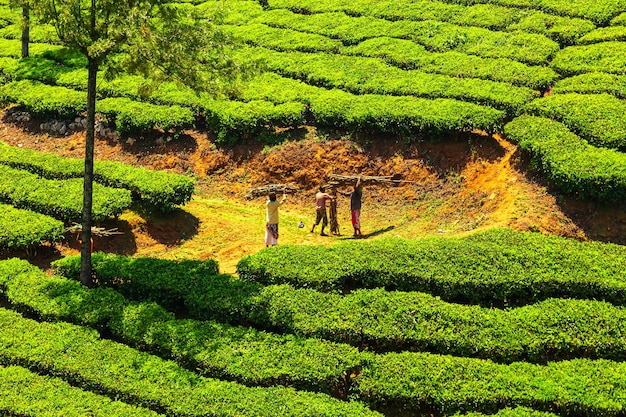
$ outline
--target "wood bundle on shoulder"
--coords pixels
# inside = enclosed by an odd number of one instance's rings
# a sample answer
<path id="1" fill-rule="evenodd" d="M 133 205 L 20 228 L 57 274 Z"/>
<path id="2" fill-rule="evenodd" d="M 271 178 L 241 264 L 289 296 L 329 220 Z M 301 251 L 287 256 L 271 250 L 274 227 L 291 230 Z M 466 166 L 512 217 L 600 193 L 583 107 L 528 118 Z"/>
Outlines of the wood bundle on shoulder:
<path id="1" fill-rule="evenodd" d="M 92 235 L 100 237 L 108 237 L 114 235 L 120 235 L 125 234 L 116 228 L 110 229 L 101 228 L 101 227 L 92 226 L 91 231 Z M 72 226 L 65 228 L 66 232 L 82 232 L 82 225 L 74 223 Z"/>
<path id="2" fill-rule="evenodd" d="M 384 186 L 397 185 L 403 182 L 401 174 L 396 174 L 392 176 L 361 176 L 355 175 L 351 176 L 331 174 L 327 185 L 332 187 L 345 186 L 354 186 L 360 177 L 363 186 L 374 185 Z"/>
<path id="3" fill-rule="evenodd" d="M 249 200 L 260 197 L 267 197 L 271 193 L 276 193 L 277 195 L 286 194 L 293 194 L 299 190 L 297 186 L 293 184 L 271 184 L 267 185 L 256 187 L 249 189 L 246 194 L 246 198 Z"/>

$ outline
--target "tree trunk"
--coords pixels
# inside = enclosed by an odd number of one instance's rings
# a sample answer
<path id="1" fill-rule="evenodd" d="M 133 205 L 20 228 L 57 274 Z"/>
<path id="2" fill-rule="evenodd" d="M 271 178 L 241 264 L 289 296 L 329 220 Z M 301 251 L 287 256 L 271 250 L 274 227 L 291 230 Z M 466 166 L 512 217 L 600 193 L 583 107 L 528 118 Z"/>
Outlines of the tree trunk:
<path id="1" fill-rule="evenodd" d="M 29 33 L 30 25 L 30 11 L 28 5 L 24 5 L 22 9 L 22 34 L 21 38 L 22 54 L 22 58 L 27 58 L 29 55 L 29 41 L 30 37 Z"/>
<path id="2" fill-rule="evenodd" d="M 98 68 L 98 62 L 93 58 L 88 58 L 88 86 L 86 140 L 85 145 L 84 184 L 83 206 L 82 215 L 81 248 L 81 265 L 80 276 L 81 282 L 88 287 L 93 287 L 91 256 L 92 222 L 93 184 L 94 150 L 95 134 L 95 114 L 96 92 L 96 79 Z"/>

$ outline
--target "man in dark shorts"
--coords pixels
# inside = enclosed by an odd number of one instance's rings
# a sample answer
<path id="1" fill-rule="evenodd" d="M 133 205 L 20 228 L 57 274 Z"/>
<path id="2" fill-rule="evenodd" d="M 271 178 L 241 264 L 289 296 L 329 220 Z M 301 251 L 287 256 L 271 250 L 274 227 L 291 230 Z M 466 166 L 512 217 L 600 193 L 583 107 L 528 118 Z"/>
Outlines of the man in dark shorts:
<path id="1" fill-rule="evenodd" d="M 315 198 L 316 202 L 316 219 L 314 225 L 312 226 L 311 233 L 313 233 L 316 226 L 322 221 L 321 233 L 319 234 L 322 236 L 328 236 L 324 233 L 324 229 L 328 224 L 328 219 L 326 209 L 326 202 L 333 199 L 332 196 L 324 192 L 324 187 L 320 185 L 319 190 L 316 194 Z"/>

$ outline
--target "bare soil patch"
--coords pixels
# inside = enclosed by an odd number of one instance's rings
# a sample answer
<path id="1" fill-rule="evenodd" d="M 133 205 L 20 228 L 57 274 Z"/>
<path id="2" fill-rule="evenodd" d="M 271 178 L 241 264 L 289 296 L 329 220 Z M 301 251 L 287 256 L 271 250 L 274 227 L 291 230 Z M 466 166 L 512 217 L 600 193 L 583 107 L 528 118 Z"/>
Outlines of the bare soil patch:
<path id="1" fill-rule="evenodd" d="M 525 159 L 516 146 L 499 136 L 489 136 L 476 133 L 458 135 L 454 139 L 429 142 L 412 142 L 391 136 L 348 135 L 344 132 L 320 133 L 309 127 L 303 137 L 272 146 L 251 141 L 231 147 L 219 146 L 209 132 L 190 130 L 169 142 L 160 135 L 123 137 L 119 140 L 96 139 L 96 159 L 114 160 L 148 168 L 193 175 L 197 181 L 197 193 L 202 199 L 215 197 L 244 204 L 245 193 L 250 187 L 273 183 L 294 183 L 302 190 L 289 200 L 294 214 L 311 212 L 311 200 L 315 190 L 328 174 L 402 175 L 407 185 L 391 188 L 371 188 L 365 191 L 369 223 L 381 230 L 393 223 L 399 237 L 416 237 L 448 233 L 457 234 L 490 227 L 506 227 L 572 237 L 626 243 L 626 210 L 623 205 L 611 206 L 559 196 L 550 192 L 540 179 L 528 172 Z M 128 214 L 106 226 L 119 228 L 124 235 L 96 241 L 96 249 L 125 254 L 161 254 L 184 243 L 189 247 L 196 235 L 218 231 L 225 223 L 212 215 L 211 209 L 199 210 L 201 219 L 183 209 L 167 217 Z M 38 130 L 39 120 L 18 124 L 6 122 L 0 112 L 0 141 L 13 145 L 76 158 L 83 157 L 84 131 L 56 138 Z M 220 253 L 218 261 L 231 265 L 231 273 L 238 258 L 259 249 L 259 245 L 251 246 L 245 238 Z M 52 258 L 79 251 L 75 239 L 68 238 L 64 244 L 41 250 L 40 258 Z"/>

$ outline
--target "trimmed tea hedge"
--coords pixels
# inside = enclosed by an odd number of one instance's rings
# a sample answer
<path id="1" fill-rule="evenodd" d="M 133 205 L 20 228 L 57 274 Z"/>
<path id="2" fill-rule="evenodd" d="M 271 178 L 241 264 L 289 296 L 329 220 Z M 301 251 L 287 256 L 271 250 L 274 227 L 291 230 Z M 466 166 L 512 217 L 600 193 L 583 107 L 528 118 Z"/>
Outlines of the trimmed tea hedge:
<path id="1" fill-rule="evenodd" d="M 590 44 L 602 42 L 615 41 L 626 41 L 626 26 L 612 26 L 610 27 L 604 27 L 596 29 L 592 31 L 581 37 L 578 41 L 579 44 Z"/>
<path id="2" fill-rule="evenodd" d="M 623 116 L 626 112 L 626 102 L 608 94 L 554 94 L 534 101 L 527 105 L 528 112 L 538 116 L 549 118 L 562 122 L 572 131 L 593 145 L 602 147 L 626 150 L 626 120 Z"/>
<path id="3" fill-rule="evenodd" d="M 74 179 L 60 180 L 45 179 L 24 170 L 16 169 L 0 164 L 0 200 L 13 205 L 18 208 L 24 208 L 47 215 L 66 222 L 80 222 L 82 215 L 83 180 L 78 178 Z M 132 204 L 130 191 L 122 189 L 111 188 L 94 183 L 93 192 L 92 218 L 96 223 L 111 217 L 117 216 Z"/>
<path id="4" fill-rule="evenodd" d="M 405 352 L 376 355 L 355 380 L 355 391 L 359 393 L 359 398 L 366 403 L 376 402 L 376 408 L 382 411 L 397 409 L 398 405 L 407 410 L 431 410 L 443 414 L 481 410 L 489 414 L 513 405 L 529 407 L 539 411 L 553 412 L 560 416 L 618 416 L 623 414 L 625 404 L 622 390 L 626 383 L 626 364 L 622 362 L 578 359 L 549 363 L 545 367 L 522 362 L 504 365 L 484 360 Z"/>
<path id="5" fill-rule="evenodd" d="M 593 20 L 597 25 L 605 25 L 609 23 L 612 18 L 623 10 L 624 4 L 622 0 L 581 1 L 557 0 L 455 0 L 451 0 L 455 3 L 467 5 L 478 3 L 494 4 L 506 6 L 512 6 L 520 8 L 541 10 L 550 13 L 561 16 L 566 16 L 579 17 Z"/>
<path id="6" fill-rule="evenodd" d="M 391 64 L 407 70 L 418 69 L 425 72 L 443 74 L 455 77 L 479 78 L 508 83 L 515 85 L 528 87 L 535 90 L 546 90 L 558 78 L 558 74 L 552 69 L 546 67 L 527 65 L 507 58 L 484 58 L 453 51 L 438 53 L 429 51 L 424 47 L 410 40 L 400 39 L 383 36 L 366 40 L 356 45 L 342 48 L 341 53 L 349 55 L 356 55 L 382 58 Z"/>
<path id="7" fill-rule="evenodd" d="M 491 132 L 500 131 L 506 112 L 493 108 L 451 99 L 423 99 L 406 96 L 399 97 L 369 94 L 363 95 L 354 95 L 338 90 L 331 90 L 310 98 L 310 110 L 319 125 L 341 127 L 348 129 L 378 132 L 388 132 L 409 135 L 419 132 L 433 135 L 455 131 L 470 131 L 475 129 Z"/>
<path id="8" fill-rule="evenodd" d="M 500 361 L 528 360 L 538 362 L 574 356 L 620 359 L 626 357 L 626 345 L 614 337 L 614 332 L 620 332 L 626 313 L 623 308 L 596 301 L 550 299 L 540 303 L 505 311 L 450 304 L 428 294 L 413 292 L 388 292 L 382 289 L 356 291 L 344 296 L 282 285 L 262 287 L 206 272 L 189 261 L 181 262 L 163 261 L 147 258 L 132 258 L 95 253 L 94 269 L 99 283 L 113 286 L 128 297 L 137 300 L 153 300 L 174 311 L 184 303 L 192 317 L 254 324 L 259 327 L 285 331 L 307 337 L 316 337 L 368 348 L 378 351 L 408 349 L 489 358 Z M 54 261 L 53 267 L 59 273 L 77 280 L 79 273 L 79 256 Z M 161 283 L 159 291 L 142 290 L 143 283 L 153 279 Z M 171 289 L 167 292 L 168 281 Z"/>
<path id="9" fill-rule="evenodd" d="M 496 229 L 463 238 L 444 238 L 438 237 L 416 240 L 384 239 L 368 242 L 343 242 L 329 247 L 282 245 L 264 250 L 241 259 L 237 266 L 238 273 L 241 279 L 266 285 L 287 283 L 296 287 L 345 292 L 353 288 L 367 288 L 382 287 L 404 291 L 423 291 L 438 295 L 447 300 L 461 300 L 480 304 L 503 303 L 516 304 L 553 297 L 568 297 L 605 299 L 618 304 L 626 304 L 626 280 L 623 275 L 623 266 L 626 261 L 626 251 L 617 245 L 581 242 L 556 236 L 519 232 L 509 229 Z M 528 120 L 520 120 L 520 126 L 529 125 Z"/>
<path id="10" fill-rule="evenodd" d="M 441 21 L 463 26 L 476 26 L 494 30 L 511 31 L 523 30 L 527 32 L 543 34 L 558 42 L 565 44 L 572 44 L 581 36 L 595 28 L 594 23 L 584 19 L 558 16 L 527 8 L 521 9 L 512 3 L 499 5 L 489 4 L 473 4 L 463 5 L 440 2 L 407 0 L 379 1 L 373 2 L 364 0 L 348 2 L 338 2 L 330 0 L 315 1 L 275 0 L 270 4 L 271 8 L 286 8 L 293 11 L 308 14 L 340 11 L 352 16 L 370 16 L 394 21 L 399 20 L 430 20 Z"/>
<path id="11" fill-rule="evenodd" d="M 214 131 L 218 133 L 218 139 L 223 142 L 231 142 L 242 137 L 251 137 L 258 135 L 267 130 L 267 126 L 273 127 L 296 127 L 305 123 L 305 106 L 301 103 L 290 102 L 278 104 L 263 100 L 256 100 L 248 102 L 225 100 L 218 100 L 204 99 L 202 104 L 208 126 Z M 263 139 L 259 136 L 256 140 Z"/>
<path id="12" fill-rule="evenodd" d="M 98 101 L 96 110 L 111 119 L 115 120 L 117 130 L 122 133 L 160 128 L 167 131 L 171 130 L 178 131 L 192 126 L 195 119 L 190 109 L 177 106 L 161 106 L 143 102 L 137 102 L 127 98 L 111 98 Z M 51 117 L 72 118 L 86 111 L 86 93 L 59 86 L 50 86 L 33 80 L 22 80 L 13 82 L 0 87 L 0 101 L 16 103 L 25 107 L 30 113 L 39 117 Z"/>
<path id="13" fill-rule="evenodd" d="M 92 256 L 93 269 L 97 272 L 97 282 L 102 285 L 110 286 L 118 290 L 125 296 L 134 300 L 156 300 L 167 309 L 174 310 L 178 309 L 182 306 L 185 296 L 189 291 L 204 287 L 208 289 L 222 278 L 218 271 L 218 263 L 212 260 L 201 261 L 197 260 L 184 260 L 176 261 L 151 258 L 135 258 L 99 252 L 94 252 Z M 56 274 L 74 279 L 80 275 L 80 256 L 70 256 L 54 261 L 53 266 Z"/>
<path id="14" fill-rule="evenodd" d="M 537 411 L 527 407 L 518 407 L 514 408 L 508 408 L 501 410 L 494 414 L 490 414 L 489 416 L 494 417 L 560 417 L 555 414 L 549 412 Z M 466 414 L 455 414 L 455 417 L 485 417 L 488 415 L 478 412 L 470 412 Z"/>
<path id="15" fill-rule="evenodd" d="M 525 104 L 537 97 L 537 93 L 525 87 L 517 87 L 504 83 L 468 78 L 461 78 L 415 71 L 407 71 L 389 65 L 377 58 L 343 56 L 339 54 L 290 52 L 286 53 L 273 51 L 263 48 L 249 48 L 245 54 L 263 62 L 271 70 L 286 76 L 301 79 L 309 84 L 329 88 L 337 88 L 356 94 L 403 95 L 436 98 L 452 98 L 491 106 L 514 114 Z"/>
<path id="16" fill-rule="evenodd" d="M 0 203 L 0 247 L 12 249 L 29 248 L 40 244 L 43 242 L 55 242 L 60 240 L 64 237 L 65 229 L 64 224 L 60 221 L 48 216 L 27 210 L 18 209 L 8 205 Z"/>
<path id="17" fill-rule="evenodd" d="M 451 413 L 470 410 L 493 413 L 504 407 L 514 404 L 542 410 L 552 410 L 563 416 L 615 416 L 623 407 L 624 363 L 601 360 L 592 361 L 579 359 L 552 363 L 542 366 L 525 363 L 499 365 L 490 361 L 410 352 L 375 355 L 362 351 L 363 367 L 350 376 L 354 384 L 350 390 L 352 396 L 382 411 L 396 413 L 400 410 L 412 409 L 420 412 Z M 49 292 L 49 296 L 27 290 L 31 300 L 49 298 L 48 305 L 62 307 L 67 299 L 73 305 L 86 305 L 77 294 L 71 296 L 65 291 L 56 294 L 54 283 L 64 289 L 70 288 L 57 278 L 48 277 L 42 282 L 36 283 L 42 273 L 24 261 L 15 260 L 0 262 L 0 286 L 2 278 L 12 281 L 9 297 L 18 297 L 24 287 L 34 286 Z M 121 329 L 125 335 L 143 335 L 154 343 L 159 343 L 155 335 L 162 334 L 152 325 L 169 318 L 156 308 L 144 303 L 124 310 L 122 321 L 125 326 L 113 325 L 112 329 Z M 145 363 L 136 358 L 136 352 L 129 350 L 129 354 L 114 355 L 100 342 L 90 342 L 87 354 L 96 363 L 95 351 L 108 358 L 104 362 L 121 361 L 114 369 L 128 372 L 123 366 L 127 361 Z M 65 345 L 59 348 L 63 353 L 62 364 L 77 361 L 76 352 L 82 352 L 82 337 L 78 337 L 78 346 L 69 341 L 71 355 Z M 188 339 L 180 347 L 179 355 L 184 356 L 194 352 L 185 350 L 195 343 L 189 339 L 185 321 L 180 321 L 186 330 L 169 343 L 179 338 Z M 142 366 L 143 373 L 147 375 L 147 369 L 162 371 L 162 367 L 150 360 L 151 367 Z M 57 325 L 52 343 L 59 344 L 60 330 L 66 325 Z M 27 336 L 27 343 L 38 331 L 30 328 L 20 333 Z M 93 292 L 75 283 L 75 291 L 83 294 Z M 33 341 L 41 355 L 50 354 L 46 348 Z M 12 331 L 20 332 L 21 324 L 6 323 Z M 123 388 L 130 382 L 126 374 L 120 383 Z M 34 271 L 37 276 L 16 278 L 15 275 L 28 275 Z M 109 367 L 105 366 L 106 374 L 98 378 L 110 378 Z M 204 336 L 194 332 L 194 340 L 198 341 Z M 93 365 L 80 374 L 91 374 Z M 12 346 L 8 353 L 12 354 L 18 347 Z M 309 368 L 305 367 L 300 371 L 305 374 Z M 169 391 L 163 397 L 170 400 Z M 141 394 L 144 390 L 132 387 Z M 186 394 L 185 384 L 181 396 Z M 244 343 L 251 342 L 244 337 Z"/>
<path id="18" fill-rule="evenodd" d="M 542 35 L 519 32 L 512 33 L 495 31 L 482 28 L 461 26 L 432 20 L 420 21 L 397 20 L 392 22 L 367 16 L 353 17 L 341 12 L 315 14 L 311 15 L 297 14 L 284 9 L 267 11 L 249 23 L 262 23 L 270 26 L 303 31 L 340 39 L 345 44 L 356 44 L 364 40 L 384 36 L 409 39 L 423 45 L 429 49 L 438 52 L 457 51 L 489 58 L 507 58 L 533 65 L 545 65 L 551 56 L 560 49 L 557 43 Z"/>
<path id="19" fill-rule="evenodd" d="M 174 209 L 178 205 L 184 204 L 190 200 L 194 189 L 194 183 L 193 179 L 183 175 L 152 170 L 112 161 L 96 161 L 94 167 L 94 178 L 96 182 L 111 187 L 127 189 L 131 191 L 134 199 L 139 200 L 148 208 L 168 212 Z M 84 161 L 76 158 L 67 158 L 52 154 L 38 152 L 33 150 L 10 146 L 0 141 L 0 164 L 26 170 L 50 179 L 66 179 L 82 177 L 84 172 Z"/>
<path id="20" fill-rule="evenodd" d="M 570 93 L 593 94 L 600 94 L 605 93 L 610 94 L 620 99 L 626 99 L 626 76 L 622 75 L 609 74 L 600 72 L 593 72 L 563 79 L 558 81 L 554 86 L 553 93 L 558 94 Z"/>
<path id="21" fill-rule="evenodd" d="M 195 116 L 189 108 L 178 106 L 171 106 L 157 105 L 144 102 L 140 102 L 125 98 L 108 98 L 97 101 L 96 106 L 96 111 L 100 113 L 105 117 L 115 122 L 116 130 L 122 133 L 135 132 L 156 129 L 178 133 L 186 128 L 192 127 L 195 120 Z"/>
<path id="22" fill-rule="evenodd" d="M 27 311 L 47 320 L 64 320 L 83 325 L 104 329 L 120 339 L 142 348 L 173 358 L 179 363 L 206 376 L 224 378 L 246 384 L 263 386 L 282 385 L 328 393 L 348 392 L 350 381 L 349 375 L 355 372 L 363 365 L 367 355 L 362 355 L 356 347 L 313 339 L 305 339 L 290 335 L 280 335 L 256 330 L 251 328 L 231 326 L 211 321 L 175 320 L 173 314 L 150 302 L 130 303 L 111 290 L 100 287 L 90 290 L 75 281 L 49 276 L 42 271 L 22 260 L 13 259 L 0 262 L 0 289 L 17 309 Z M 181 280 L 194 277 L 188 272 Z"/>
<path id="23" fill-rule="evenodd" d="M 97 332 L 73 325 L 62 323 L 39 323 L 22 317 L 11 311 L 0 309 L 0 365 L 20 365 L 44 373 L 58 376 L 85 389 L 94 390 L 131 404 L 145 407 L 174 416 L 296 416 L 370 416 L 379 415 L 358 402 L 343 402 L 322 394 L 317 394 L 280 387 L 264 388 L 250 388 L 239 384 L 201 377 L 173 363 L 109 340 L 100 339 Z"/>
<path id="24" fill-rule="evenodd" d="M 623 26 L 626 25 L 626 12 L 622 12 L 613 19 L 611 21 L 611 25 L 619 25 Z"/>
<path id="25" fill-rule="evenodd" d="M 13 82 L 0 86 L 0 102 L 9 102 L 19 104 L 25 107 L 30 113 L 39 117 L 51 117 L 72 118 L 86 110 L 87 94 L 83 92 L 69 89 L 64 87 L 50 86 L 37 81 L 25 80 Z"/>
<path id="26" fill-rule="evenodd" d="M 565 125 L 549 119 L 531 116 L 522 116 L 514 120 L 505 126 L 504 131 L 509 139 L 514 142 L 531 155 L 532 168 L 536 171 L 541 172 L 552 186 L 563 193 L 602 201 L 623 201 L 626 197 L 626 157 L 624 153 L 613 150 L 594 147 L 570 131 Z"/>
<path id="27" fill-rule="evenodd" d="M 604 42 L 600 43 L 582 46 L 570 46 L 557 52 L 550 66 L 559 72 L 566 76 L 570 76 L 588 72 L 601 72 L 617 74 L 626 74 L 626 42 Z"/>
<path id="28" fill-rule="evenodd" d="M 318 51 L 337 52 L 342 46 L 341 41 L 320 35 L 305 33 L 294 30 L 273 28 L 267 25 L 256 23 L 258 24 L 223 26 L 231 34 L 244 42 L 267 47 L 278 50 L 283 50 L 309 52 L 320 52 Z"/>
<path id="29" fill-rule="evenodd" d="M 59 378 L 39 375 L 19 366 L 0 366 L 0 413 L 7 416 L 36 417 L 83 417 L 87 415 L 95 417 L 154 417 L 162 415 L 148 409 L 129 405 L 98 394 L 92 393 L 73 386 Z"/>
<path id="30" fill-rule="evenodd" d="M 12 81 L 25 80 L 37 81 L 49 84 L 53 84 L 64 74 L 76 72 L 74 68 L 61 65 L 58 62 L 38 56 L 32 56 L 24 59 L 6 58 L 0 59 L 0 71 Z"/>
<path id="31" fill-rule="evenodd" d="M 273 74 L 265 74 L 250 82 L 243 92 L 242 97 L 248 100 L 264 99 L 277 102 L 300 101 L 308 105 L 308 110 L 317 125 L 340 127 L 348 129 L 378 132 L 392 132 L 401 134 L 430 133 L 435 134 L 453 131 L 464 131 L 477 129 L 492 132 L 500 130 L 504 120 L 505 112 L 493 108 L 451 99 L 437 99 L 433 100 L 404 96 L 390 96 L 370 94 L 360 95 L 351 94 L 337 89 L 327 90 L 323 88 L 311 86 L 300 81 L 286 78 Z"/>

